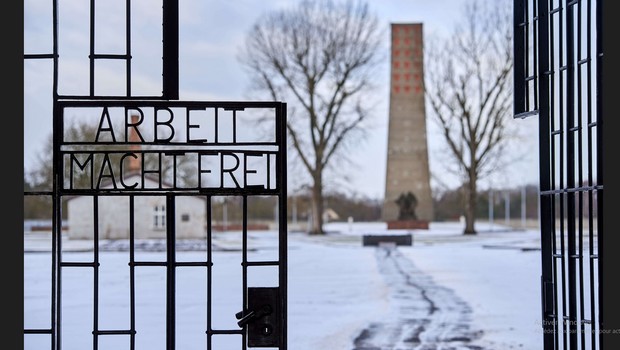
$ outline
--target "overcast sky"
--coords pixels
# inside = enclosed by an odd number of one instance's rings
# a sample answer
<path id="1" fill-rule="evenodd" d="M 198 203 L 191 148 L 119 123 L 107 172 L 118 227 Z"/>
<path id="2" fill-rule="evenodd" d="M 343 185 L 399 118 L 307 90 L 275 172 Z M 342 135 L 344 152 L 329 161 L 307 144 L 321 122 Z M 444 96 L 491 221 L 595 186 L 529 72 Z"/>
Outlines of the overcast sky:
<path id="1" fill-rule="evenodd" d="M 297 1 L 271 0 L 255 1 L 180 0 L 180 58 L 180 100 L 248 100 L 250 85 L 247 76 L 236 57 L 246 34 L 259 16 L 263 13 L 294 5 Z M 343 169 L 351 177 L 344 189 L 375 198 L 382 198 L 384 194 L 389 96 L 389 56 L 387 53 L 375 78 L 385 99 L 375 108 L 368 137 L 351 155 L 355 165 Z M 132 0 L 132 80 L 136 94 L 161 95 L 161 3 L 151 0 Z M 83 94 L 88 85 L 88 1 L 62 0 L 59 6 L 59 93 L 64 94 Z M 51 134 L 52 74 L 52 60 L 31 60 L 24 65 L 24 166 L 26 171 L 34 166 L 37 152 L 43 151 L 45 139 Z M 385 52 L 389 53 L 389 23 L 422 22 L 426 41 L 433 36 L 445 36 L 450 34 L 466 0 L 383 0 L 370 3 L 371 11 L 375 12 L 385 30 Z M 29 54 L 52 53 L 52 18 L 51 0 L 24 0 L 24 53 Z M 528 138 L 518 146 L 520 150 L 526 150 L 529 155 L 490 180 L 494 188 L 509 187 L 538 182 L 536 132 L 536 119 L 515 120 L 523 130 L 530 130 Z M 102 27 L 96 32 L 97 53 L 123 53 L 126 46 L 123 33 L 125 0 L 97 1 L 97 23 Z M 446 173 L 440 163 L 443 144 L 429 114 L 427 118 L 427 128 L 431 171 L 434 177 L 449 186 L 457 185 L 455 179 Z M 123 66 L 120 62 L 105 61 L 97 69 L 101 92 L 115 93 L 114 88 L 125 74 Z M 489 186 L 487 181 L 481 187 Z"/>

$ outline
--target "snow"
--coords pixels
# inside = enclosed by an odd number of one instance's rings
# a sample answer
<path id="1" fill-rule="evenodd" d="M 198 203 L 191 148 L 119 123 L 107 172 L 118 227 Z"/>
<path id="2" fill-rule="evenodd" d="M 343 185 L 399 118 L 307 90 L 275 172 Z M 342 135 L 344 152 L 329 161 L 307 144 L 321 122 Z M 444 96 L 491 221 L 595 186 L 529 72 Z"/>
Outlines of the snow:
<path id="1" fill-rule="evenodd" d="M 463 237 L 461 223 L 431 223 L 429 230 L 390 230 L 388 234 L 409 233 L 413 234 L 413 246 L 364 247 L 361 243 L 363 234 L 386 234 L 385 223 L 328 223 L 326 236 L 312 236 L 298 232 L 288 233 L 288 347 L 295 350 L 338 349 L 420 349 L 427 345 L 445 349 L 538 349 L 542 343 L 542 329 L 540 325 L 540 256 L 538 231 L 508 229 L 496 224 L 478 223 L 479 235 Z M 241 235 L 237 232 L 215 234 L 213 258 L 213 329 L 239 329 L 234 314 L 242 309 Z M 130 325 L 129 253 L 123 248 L 123 242 L 102 242 L 100 249 L 98 328 L 109 330 L 128 329 Z M 93 347 L 93 268 L 71 267 L 62 269 L 62 349 L 88 349 Z M 206 267 L 187 266 L 176 268 L 176 349 L 206 349 Z M 165 349 L 166 268 L 162 266 L 136 267 L 136 349 Z M 25 329 L 49 328 L 51 323 L 50 254 L 40 251 L 50 242 L 41 234 L 26 233 L 24 260 L 24 309 Z M 277 232 L 256 231 L 248 233 L 248 260 L 263 261 L 278 259 Z M 248 267 L 248 286 L 277 286 L 277 267 Z M 92 261 L 94 255 L 83 242 L 63 241 L 63 261 L 81 262 Z M 186 242 L 185 248 L 176 250 L 177 261 L 207 261 L 201 244 Z M 129 335 L 99 336 L 99 349 L 129 349 Z M 241 337 L 237 335 L 213 336 L 213 349 L 240 349 Z M 50 349 L 50 338 L 46 335 L 25 335 L 25 349 Z M 165 261 L 165 252 L 146 249 L 135 254 L 138 261 Z M 152 242 L 141 247 L 158 247 Z"/>

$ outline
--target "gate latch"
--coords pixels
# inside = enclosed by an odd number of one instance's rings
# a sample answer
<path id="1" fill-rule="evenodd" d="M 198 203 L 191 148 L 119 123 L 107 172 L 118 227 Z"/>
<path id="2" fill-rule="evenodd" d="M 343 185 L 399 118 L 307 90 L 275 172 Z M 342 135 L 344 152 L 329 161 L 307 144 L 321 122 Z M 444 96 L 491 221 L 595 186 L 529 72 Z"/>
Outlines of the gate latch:
<path id="1" fill-rule="evenodd" d="M 280 318 L 281 318 L 279 305 L 280 299 L 278 287 L 250 287 L 248 290 L 247 309 L 243 311 L 239 312 L 235 315 L 238 320 L 239 327 L 246 327 L 247 335 L 248 347 L 278 347 L 280 339 Z"/>

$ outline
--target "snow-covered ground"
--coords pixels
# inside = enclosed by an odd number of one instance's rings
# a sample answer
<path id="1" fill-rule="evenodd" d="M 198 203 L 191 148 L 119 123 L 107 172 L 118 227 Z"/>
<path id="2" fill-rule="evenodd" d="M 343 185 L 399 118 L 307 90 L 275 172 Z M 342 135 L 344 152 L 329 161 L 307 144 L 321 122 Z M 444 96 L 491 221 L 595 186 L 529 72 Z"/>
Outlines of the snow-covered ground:
<path id="1" fill-rule="evenodd" d="M 540 325 L 540 264 L 539 235 L 537 230 L 507 230 L 496 224 L 491 228 L 483 223 L 478 223 L 479 235 L 463 237 L 460 223 L 431 223 L 429 230 L 413 230 L 413 246 L 362 247 L 362 234 L 386 234 L 384 223 L 328 223 L 328 235 L 317 237 L 295 232 L 289 234 L 288 255 L 288 348 L 294 350 L 341 349 L 345 350 L 464 349 L 540 349 L 542 342 L 542 329 Z M 123 242 L 104 242 L 100 249 L 98 328 L 105 330 L 130 329 L 130 292 L 128 254 L 123 248 Z M 238 329 L 234 315 L 241 310 L 241 234 L 228 231 L 214 236 L 213 269 L 213 329 Z M 93 347 L 93 268 L 69 267 L 62 270 L 62 349 L 89 349 Z M 176 349 L 206 349 L 206 267 L 189 266 L 176 268 Z M 136 267 L 136 349 L 165 349 L 166 272 L 162 266 Z M 44 329 L 50 327 L 50 254 L 39 251 L 42 243 L 49 242 L 43 235 L 26 236 L 24 262 L 24 309 L 25 329 Z M 248 233 L 248 259 L 257 261 L 277 259 L 278 235 L 274 232 L 257 231 Z M 277 268 L 263 266 L 248 268 L 248 286 L 277 286 Z M 85 242 L 64 242 L 63 261 L 79 262 L 92 261 L 93 254 Z M 206 256 L 200 244 L 191 242 L 176 252 L 177 261 L 206 261 Z M 99 349 L 129 349 L 129 335 L 100 336 Z M 214 336 L 213 349 L 240 349 L 241 336 L 236 335 Z M 48 335 L 26 335 L 24 349 L 48 349 L 50 342 Z M 165 252 L 146 249 L 135 254 L 138 261 L 165 261 Z M 144 247 L 156 247 L 162 242 L 151 242 Z M 407 232 L 391 230 L 390 234 Z"/>

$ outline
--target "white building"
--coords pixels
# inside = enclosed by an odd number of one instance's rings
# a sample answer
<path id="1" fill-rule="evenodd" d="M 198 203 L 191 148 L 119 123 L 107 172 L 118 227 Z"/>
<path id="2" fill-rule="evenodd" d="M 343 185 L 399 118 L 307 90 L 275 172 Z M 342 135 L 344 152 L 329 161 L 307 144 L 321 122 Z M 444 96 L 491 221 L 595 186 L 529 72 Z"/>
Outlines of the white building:
<path id="1" fill-rule="evenodd" d="M 98 196 L 98 216 L 99 239 L 128 239 L 130 230 L 130 203 L 129 196 Z M 136 239 L 166 238 L 166 196 L 134 196 L 134 229 Z M 206 237 L 206 202 L 204 197 L 186 196 L 177 196 L 175 200 L 176 239 L 201 238 Z M 92 239 L 94 232 L 94 201 L 92 196 L 78 196 L 69 199 L 67 203 L 68 217 L 68 238 L 73 239 Z M 125 176 L 126 181 L 142 181 L 132 177 L 140 177 L 139 173 Z M 145 177 L 145 187 L 154 186 L 156 182 L 152 179 Z"/>

